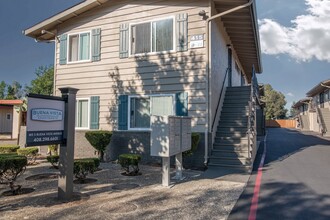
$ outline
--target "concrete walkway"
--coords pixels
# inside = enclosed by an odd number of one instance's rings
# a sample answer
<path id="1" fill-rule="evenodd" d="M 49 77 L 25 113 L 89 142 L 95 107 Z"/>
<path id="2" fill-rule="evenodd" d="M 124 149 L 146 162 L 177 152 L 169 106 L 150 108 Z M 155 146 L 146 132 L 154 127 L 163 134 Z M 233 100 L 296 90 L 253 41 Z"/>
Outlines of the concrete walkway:
<path id="1" fill-rule="evenodd" d="M 88 177 L 97 178 L 97 182 L 86 184 L 75 184 L 74 190 L 83 194 L 84 199 L 67 203 L 62 203 L 56 199 L 57 193 L 57 179 L 39 180 L 25 180 L 25 178 L 36 174 L 56 172 L 48 163 L 44 162 L 36 166 L 29 166 L 24 175 L 19 178 L 19 182 L 26 188 L 30 187 L 36 190 L 29 194 L 8 197 L 0 196 L 0 219 L 66 219 L 145 219 L 226 219 L 231 210 L 242 192 L 246 183 L 239 181 L 224 179 L 221 177 L 207 177 L 200 171 L 194 171 L 188 170 L 184 171 L 185 181 L 177 183 L 171 188 L 161 187 L 161 168 L 152 166 L 141 166 L 142 176 L 131 177 L 121 176 L 120 166 L 116 164 L 106 163 L 101 164 L 102 170 Z M 0 193 L 8 190 L 4 185 L 0 185 Z"/>
<path id="2" fill-rule="evenodd" d="M 289 219 L 306 220 L 315 219 L 322 220 L 330 219 L 330 140 L 319 136 L 312 132 L 300 132 L 295 130 L 283 129 L 268 129 L 265 164 L 262 170 L 262 177 L 256 218 L 261 220 L 265 219 L 269 220 L 276 219 Z M 247 186 L 229 217 L 229 219 L 248 219 L 251 205 L 251 200 L 254 193 L 254 189 L 256 177 L 255 171 L 249 181 Z M 264 149 L 262 146 L 257 157 L 259 158 Z"/>

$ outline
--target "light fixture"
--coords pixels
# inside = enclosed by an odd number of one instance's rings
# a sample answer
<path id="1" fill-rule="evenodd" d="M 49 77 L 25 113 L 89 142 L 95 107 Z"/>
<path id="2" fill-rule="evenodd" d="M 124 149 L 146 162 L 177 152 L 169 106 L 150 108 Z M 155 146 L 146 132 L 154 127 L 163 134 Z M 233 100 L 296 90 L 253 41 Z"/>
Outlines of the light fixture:
<path id="1" fill-rule="evenodd" d="M 198 12 L 199 16 L 204 16 L 202 17 L 206 16 L 206 14 L 205 10 L 201 10 L 200 12 L 199 10 L 199 14 Z"/>
<path id="2" fill-rule="evenodd" d="M 55 36 L 56 35 L 52 32 L 45 30 L 41 30 L 41 34 L 50 34 Z"/>

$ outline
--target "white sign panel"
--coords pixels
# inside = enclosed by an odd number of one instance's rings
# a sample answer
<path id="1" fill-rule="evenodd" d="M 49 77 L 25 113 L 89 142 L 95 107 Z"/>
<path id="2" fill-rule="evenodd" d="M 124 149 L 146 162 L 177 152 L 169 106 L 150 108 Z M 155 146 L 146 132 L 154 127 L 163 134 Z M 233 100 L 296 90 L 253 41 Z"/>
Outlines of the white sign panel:
<path id="1" fill-rule="evenodd" d="M 31 120 L 38 121 L 50 121 L 48 122 L 55 121 L 62 121 L 63 119 L 63 111 L 54 109 L 40 108 L 36 109 L 32 109 L 31 112 Z"/>
<path id="2" fill-rule="evenodd" d="M 27 121 L 27 138 L 26 142 L 27 146 L 35 146 L 44 145 L 59 144 L 63 142 L 64 119 L 65 103 L 60 97 L 33 95 L 31 94 L 28 98 Z"/>
<path id="3" fill-rule="evenodd" d="M 200 48 L 204 47 L 204 34 L 200 34 L 198 35 L 192 35 L 190 38 L 190 48 Z"/>

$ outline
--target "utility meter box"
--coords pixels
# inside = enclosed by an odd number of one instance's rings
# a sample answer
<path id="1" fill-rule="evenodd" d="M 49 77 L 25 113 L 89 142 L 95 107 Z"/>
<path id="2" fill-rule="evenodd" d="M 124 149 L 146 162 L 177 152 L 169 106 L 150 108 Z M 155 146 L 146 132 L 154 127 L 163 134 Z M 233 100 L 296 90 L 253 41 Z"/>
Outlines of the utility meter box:
<path id="1" fill-rule="evenodd" d="M 152 115 L 151 118 L 151 156 L 169 157 L 191 149 L 191 117 L 169 116 L 156 116 Z"/>

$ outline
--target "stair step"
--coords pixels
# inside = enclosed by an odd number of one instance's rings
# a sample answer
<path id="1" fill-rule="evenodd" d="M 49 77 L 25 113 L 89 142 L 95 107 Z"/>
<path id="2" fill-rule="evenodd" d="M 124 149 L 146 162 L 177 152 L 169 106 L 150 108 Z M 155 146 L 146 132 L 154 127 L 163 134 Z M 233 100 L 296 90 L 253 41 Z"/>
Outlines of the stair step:
<path id="1" fill-rule="evenodd" d="M 223 108 L 222 110 L 222 114 L 228 113 L 241 114 L 248 114 L 249 110 L 248 109 L 232 108 Z"/>
<path id="2" fill-rule="evenodd" d="M 223 131 L 228 131 L 232 132 L 241 131 L 245 131 L 246 133 L 247 129 L 247 126 L 224 126 L 223 124 L 220 126 L 218 126 L 218 130 L 217 130 L 218 132 Z"/>
<path id="3" fill-rule="evenodd" d="M 231 91 L 236 90 L 234 91 L 239 90 L 247 90 L 251 91 L 251 87 L 249 86 L 237 86 L 233 87 L 228 87 L 227 86 L 226 91 Z"/>
<path id="4" fill-rule="evenodd" d="M 243 112 L 245 113 L 239 112 L 223 112 L 220 117 L 220 118 L 227 117 L 227 118 L 229 117 L 233 117 L 233 119 L 237 119 L 237 117 L 241 116 L 245 117 L 243 116 L 248 116 L 248 112 Z"/>
<path id="5" fill-rule="evenodd" d="M 225 122 L 221 121 L 218 126 L 217 129 L 218 130 L 222 128 L 234 128 L 238 127 L 247 128 L 248 124 L 247 122 L 243 123 L 243 122 L 238 123 L 240 122 Z"/>
<path id="6" fill-rule="evenodd" d="M 248 138 L 246 137 L 237 137 L 227 136 L 229 137 L 223 136 L 216 136 L 214 142 L 218 144 L 221 142 L 221 143 L 228 144 L 237 144 L 246 143 L 248 142 Z"/>
<path id="7" fill-rule="evenodd" d="M 226 164 L 210 163 L 209 161 L 208 166 L 213 167 L 217 167 L 222 169 L 226 169 L 235 170 L 236 172 L 243 173 L 247 173 L 251 172 L 251 167 L 247 166 L 230 165 Z"/>
<path id="8" fill-rule="evenodd" d="M 228 156 L 230 157 L 216 156 L 211 155 L 209 158 L 211 160 L 216 161 L 214 160 L 219 160 L 226 163 L 233 164 L 249 164 L 251 160 L 250 158 L 246 157 Z"/>
<path id="9" fill-rule="evenodd" d="M 215 157 L 248 157 L 249 155 L 248 151 L 244 150 L 238 151 L 222 150 L 213 149 L 211 155 Z"/>
<path id="10" fill-rule="evenodd" d="M 243 150 L 248 149 L 248 141 L 242 141 L 238 143 L 230 142 L 226 142 L 225 140 L 220 142 L 215 142 L 213 148 L 213 149 L 226 150 L 226 149 L 231 150 Z"/>

